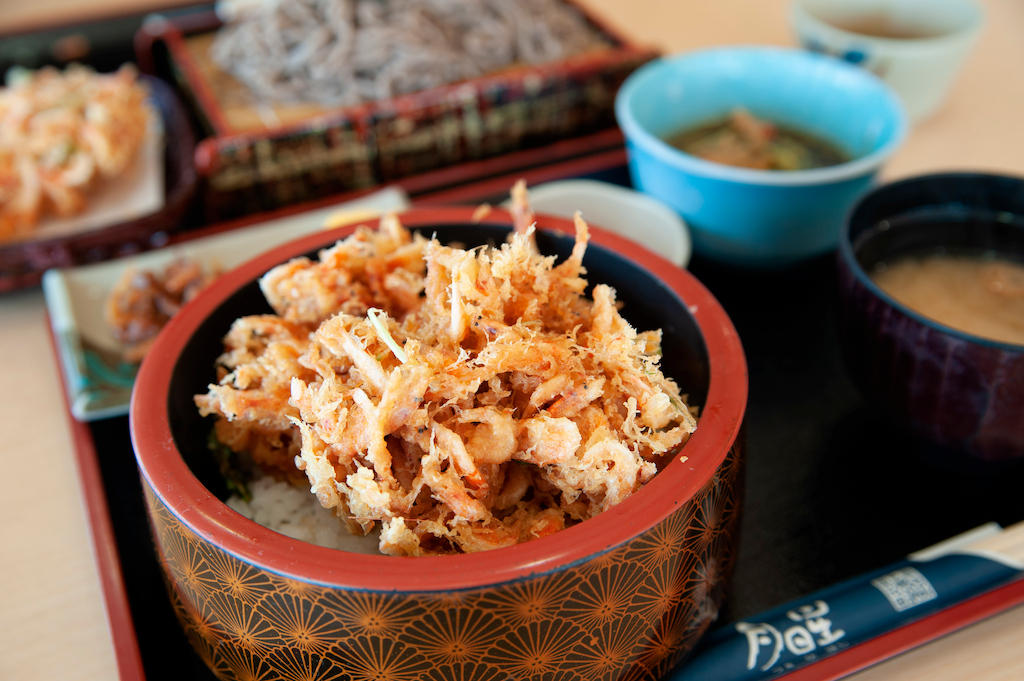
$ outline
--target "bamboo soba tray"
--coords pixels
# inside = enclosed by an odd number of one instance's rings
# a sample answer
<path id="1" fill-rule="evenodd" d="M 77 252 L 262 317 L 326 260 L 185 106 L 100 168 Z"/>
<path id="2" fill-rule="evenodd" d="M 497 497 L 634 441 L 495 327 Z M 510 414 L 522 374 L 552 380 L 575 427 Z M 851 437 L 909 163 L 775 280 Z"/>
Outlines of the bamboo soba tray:
<path id="1" fill-rule="evenodd" d="M 143 69 L 166 76 L 176 82 L 208 136 L 196 146 L 196 166 L 204 182 L 204 205 L 207 218 L 218 219 L 275 208 L 330 194 L 384 183 L 429 170 L 496 156 L 607 128 L 613 123 L 614 96 L 623 79 L 638 66 L 656 56 L 656 51 L 632 44 L 618 32 L 580 9 L 588 22 L 610 45 L 549 64 L 513 66 L 486 76 L 385 100 L 336 109 L 308 104 L 281 105 L 257 101 L 242 84 L 219 68 L 210 57 L 210 46 L 221 23 L 212 12 L 147 22 L 136 37 L 137 58 Z"/>

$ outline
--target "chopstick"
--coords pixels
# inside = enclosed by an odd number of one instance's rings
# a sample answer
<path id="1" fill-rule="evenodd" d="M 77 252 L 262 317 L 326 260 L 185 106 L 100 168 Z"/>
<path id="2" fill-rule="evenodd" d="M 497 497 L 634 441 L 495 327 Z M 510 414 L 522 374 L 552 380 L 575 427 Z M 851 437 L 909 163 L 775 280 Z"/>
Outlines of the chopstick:
<path id="1" fill-rule="evenodd" d="M 989 552 L 1001 556 L 1005 559 L 1017 562 L 1024 570 L 1024 521 L 1003 530 L 997 534 L 988 536 L 971 543 L 969 547 L 971 550 Z"/>
<path id="2" fill-rule="evenodd" d="M 1024 522 L 1003 530 L 993 522 L 921 550 L 894 564 L 840 583 L 751 618 L 721 628 L 711 633 L 692 657 L 668 675 L 667 681 L 759 681 L 802 668 L 1024 576 Z"/>

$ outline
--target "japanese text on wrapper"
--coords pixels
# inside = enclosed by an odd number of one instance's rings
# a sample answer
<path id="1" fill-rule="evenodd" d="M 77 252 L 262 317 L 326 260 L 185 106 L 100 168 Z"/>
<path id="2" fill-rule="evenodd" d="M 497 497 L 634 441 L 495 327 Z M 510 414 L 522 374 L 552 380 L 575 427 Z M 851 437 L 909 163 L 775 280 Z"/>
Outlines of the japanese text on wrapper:
<path id="1" fill-rule="evenodd" d="M 747 670 L 758 668 L 763 671 L 767 671 L 780 660 L 783 653 L 787 651 L 794 656 L 803 656 L 835 643 L 843 638 L 845 632 L 841 629 L 832 630 L 832 622 L 827 616 L 830 608 L 826 602 L 818 600 L 810 604 L 801 606 L 787 612 L 786 617 L 794 623 L 781 629 L 768 623 L 754 623 L 740 622 L 735 625 L 737 630 L 746 636 L 749 648 L 747 663 Z"/>

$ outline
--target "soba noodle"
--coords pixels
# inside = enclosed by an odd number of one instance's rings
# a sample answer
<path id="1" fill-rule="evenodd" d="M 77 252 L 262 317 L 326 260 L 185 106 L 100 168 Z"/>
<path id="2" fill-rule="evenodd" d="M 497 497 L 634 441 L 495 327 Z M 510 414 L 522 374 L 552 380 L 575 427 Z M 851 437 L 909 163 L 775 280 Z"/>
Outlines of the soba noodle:
<path id="1" fill-rule="evenodd" d="M 532 64 L 548 62 L 606 45 L 605 41 L 576 9 L 560 0 L 280 0 L 245 5 L 221 28 L 212 46 L 212 56 L 219 65 L 245 84 L 257 96 L 279 102 L 307 102 L 331 105 L 350 105 L 414 92 L 486 74 L 517 63 Z"/>

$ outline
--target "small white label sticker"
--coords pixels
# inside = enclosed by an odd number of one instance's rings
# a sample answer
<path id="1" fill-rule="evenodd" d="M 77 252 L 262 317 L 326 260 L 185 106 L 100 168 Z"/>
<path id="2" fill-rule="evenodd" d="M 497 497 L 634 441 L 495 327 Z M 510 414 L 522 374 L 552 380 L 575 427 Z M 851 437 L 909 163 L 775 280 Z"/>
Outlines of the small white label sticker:
<path id="1" fill-rule="evenodd" d="M 883 594 L 898 613 L 933 600 L 938 596 L 935 589 L 924 575 L 913 567 L 905 567 L 872 580 L 871 584 Z"/>

